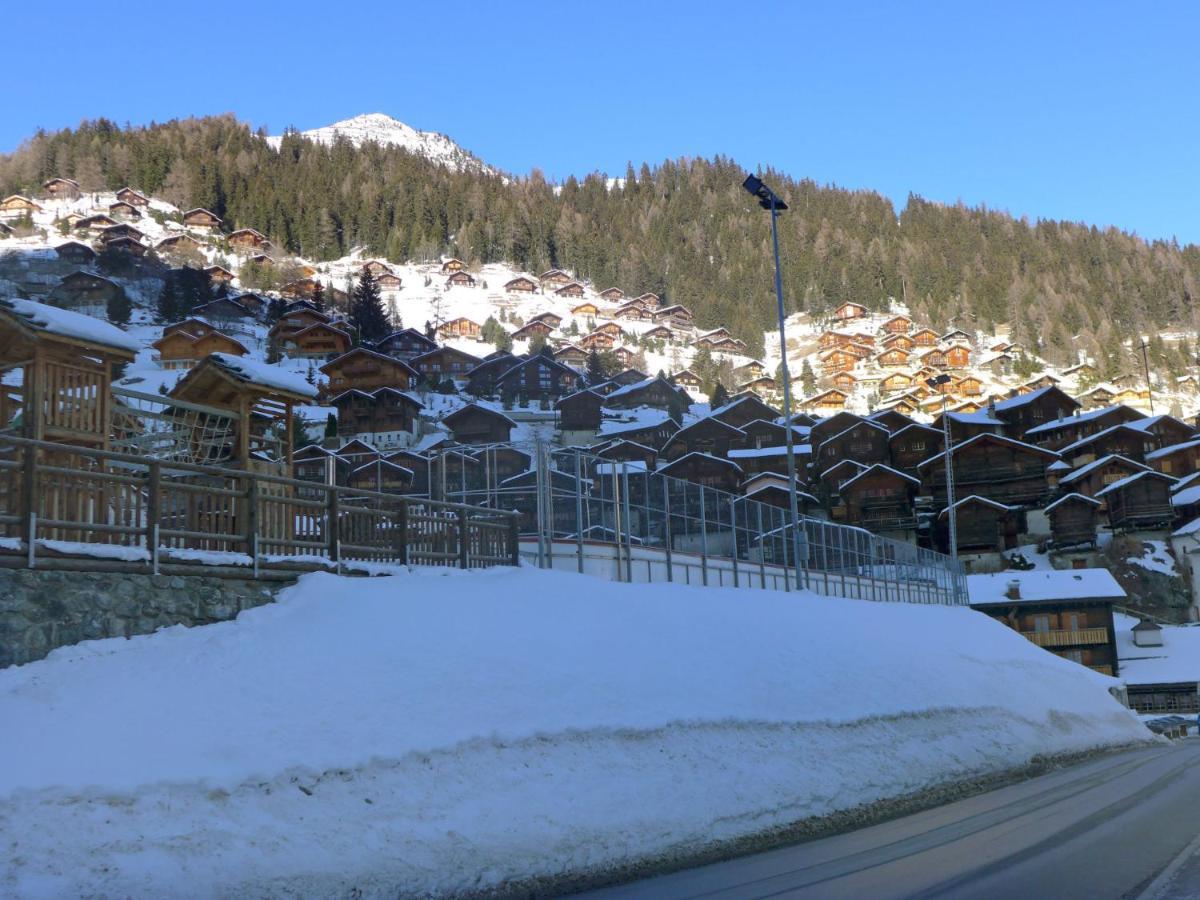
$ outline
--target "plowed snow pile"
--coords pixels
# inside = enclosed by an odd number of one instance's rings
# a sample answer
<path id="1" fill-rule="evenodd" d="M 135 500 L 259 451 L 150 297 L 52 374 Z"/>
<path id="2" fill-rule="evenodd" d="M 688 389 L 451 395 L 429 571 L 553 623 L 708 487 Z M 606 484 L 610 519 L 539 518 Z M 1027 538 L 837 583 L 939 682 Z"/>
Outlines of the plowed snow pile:
<path id="1" fill-rule="evenodd" d="M 271 605 L 243 613 L 235 622 L 83 644 L 0 675 L 0 896 L 203 896 L 451 893 L 484 889 L 514 879 L 598 868 L 730 838 L 1025 763 L 1035 757 L 1144 740 L 1148 733 L 1105 689 L 1112 681 L 1039 649 L 1008 629 L 971 610 L 829 599 L 811 595 L 664 585 L 625 586 L 573 575 L 507 568 L 488 572 L 424 572 L 368 579 L 311 574 Z"/>

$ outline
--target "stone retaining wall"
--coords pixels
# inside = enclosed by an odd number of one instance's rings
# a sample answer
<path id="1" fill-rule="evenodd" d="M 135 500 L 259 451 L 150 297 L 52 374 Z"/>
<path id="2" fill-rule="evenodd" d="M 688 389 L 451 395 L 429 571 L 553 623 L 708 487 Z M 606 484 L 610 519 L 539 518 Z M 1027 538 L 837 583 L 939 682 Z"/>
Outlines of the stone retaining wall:
<path id="1" fill-rule="evenodd" d="M 195 576 L 25 570 L 0 570 L 0 668 L 39 660 L 56 648 L 94 639 L 149 634 L 159 628 L 181 624 L 189 627 L 233 619 L 240 611 L 273 602 L 274 592 L 284 585 L 250 580 Z"/>

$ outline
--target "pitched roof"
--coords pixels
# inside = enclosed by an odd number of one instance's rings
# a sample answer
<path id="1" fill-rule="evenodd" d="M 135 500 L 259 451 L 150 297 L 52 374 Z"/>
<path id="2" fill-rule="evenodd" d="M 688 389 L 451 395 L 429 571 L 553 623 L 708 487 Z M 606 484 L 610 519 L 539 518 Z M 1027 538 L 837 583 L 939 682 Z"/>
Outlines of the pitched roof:
<path id="1" fill-rule="evenodd" d="M 1078 599 L 1123 599 L 1127 596 L 1108 569 L 1093 568 L 1072 570 L 1008 570 L 1000 573 L 967 575 L 968 601 L 973 604 L 1037 602 Z M 1006 597 L 1009 582 L 1014 581 L 1019 585 L 1020 598 L 1015 600 Z"/>
<path id="2" fill-rule="evenodd" d="M 915 478 L 889 466 L 880 463 L 876 463 L 865 468 L 840 485 L 840 489 L 844 489 L 856 481 L 878 470 L 888 473 L 914 485 L 920 485 L 919 479 Z"/>
<path id="3" fill-rule="evenodd" d="M 1059 459 L 1059 454 L 1044 448 L 1003 436 L 990 433 L 983 433 L 956 444 L 951 448 L 952 452 L 956 453 L 977 442 L 999 442 L 1011 447 L 1016 448 L 1043 456 L 1055 459 Z M 944 450 L 920 462 L 918 468 L 923 467 L 946 455 Z"/>
<path id="4" fill-rule="evenodd" d="M 1176 480 L 1172 477 L 1150 469 L 1138 472 L 1125 477 L 1105 487 L 1096 493 L 1097 498 L 1102 497 L 1108 494 L 1128 486 L 1131 484 L 1144 478 L 1149 478 L 1163 480 L 1173 484 Z"/>
<path id="5" fill-rule="evenodd" d="M 1045 507 L 1044 512 L 1049 512 L 1061 504 L 1068 501 L 1080 501 L 1098 507 L 1101 505 L 1100 501 L 1078 493 L 1072 492 L 1059 498 Z"/>
<path id="6" fill-rule="evenodd" d="M 1148 471 L 1149 467 L 1141 463 L 1117 454 L 1109 454 L 1075 469 L 1068 474 L 1060 478 L 1059 483 L 1064 484 L 1072 483 L 1086 476 L 1096 469 L 1106 465 L 1118 462 L 1139 471 Z"/>

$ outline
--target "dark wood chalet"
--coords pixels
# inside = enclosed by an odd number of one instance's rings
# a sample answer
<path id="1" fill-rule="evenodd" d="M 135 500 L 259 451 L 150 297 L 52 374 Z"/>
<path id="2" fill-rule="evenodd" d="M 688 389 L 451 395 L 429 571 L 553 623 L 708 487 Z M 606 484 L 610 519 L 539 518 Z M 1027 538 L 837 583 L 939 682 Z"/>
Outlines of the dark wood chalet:
<path id="1" fill-rule="evenodd" d="M 868 315 L 868 311 L 866 307 L 860 304 L 852 302 L 845 302 L 836 308 L 833 313 L 833 318 L 844 321 L 864 317 Z"/>
<path id="2" fill-rule="evenodd" d="M 509 293 L 521 293 L 532 294 L 537 292 L 538 286 L 536 282 L 531 278 L 524 276 L 518 276 L 505 283 L 504 290 Z"/>
<path id="3" fill-rule="evenodd" d="M 547 338 L 553 332 L 553 326 L 542 320 L 533 320 L 528 322 L 513 332 L 511 336 L 514 341 L 525 340 L 530 340 L 536 337 Z"/>
<path id="4" fill-rule="evenodd" d="M 620 289 L 616 287 L 611 287 L 600 292 L 598 296 L 602 299 L 610 303 L 619 303 L 623 301 L 625 297 L 625 293 Z"/>
<path id="5" fill-rule="evenodd" d="M 842 431 L 820 441 L 810 435 L 813 449 L 813 464 L 819 470 L 825 470 L 841 459 L 852 459 L 863 464 L 886 463 L 890 458 L 890 434 L 884 426 L 866 419 L 861 419 Z"/>
<path id="6" fill-rule="evenodd" d="M 659 375 L 633 384 L 620 387 L 608 394 L 605 399 L 604 406 L 615 409 L 632 409 L 638 407 L 647 406 L 665 411 L 675 422 L 679 422 L 692 403 L 685 390 Z"/>
<path id="7" fill-rule="evenodd" d="M 653 312 L 653 321 L 675 329 L 691 329 L 694 325 L 694 316 L 688 308 L 682 305 L 676 304 L 660 308 Z"/>
<path id="8" fill-rule="evenodd" d="M 457 287 L 474 287 L 476 283 L 475 278 L 465 271 L 456 271 L 447 277 L 445 284 L 446 289 Z"/>
<path id="9" fill-rule="evenodd" d="M 506 443 L 510 441 L 512 429 L 516 427 L 516 423 L 503 413 L 477 404 L 471 403 L 446 416 L 443 421 L 457 442 L 464 444 Z"/>
<path id="10" fill-rule="evenodd" d="M 372 392 L 380 388 L 388 387 L 403 391 L 409 389 L 418 376 L 415 370 L 403 361 L 359 346 L 323 365 L 320 370 L 328 379 L 328 392 L 335 395 L 352 388 Z"/>
<path id="11" fill-rule="evenodd" d="M 706 417 L 675 432 L 668 440 L 661 450 L 662 458 L 669 461 L 678 459 L 688 454 L 697 452 L 725 457 L 731 449 L 745 447 L 746 435 L 742 430 L 711 417 Z"/>
<path id="12" fill-rule="evenodd" d="M 88 265 L 94 262 L 97 255 L 93 249 L 87 245 L 77 241 L 68 241 L 55 247 L 55 253 L 61 259 L 74 265 Z"/>
<path id="13" fill-rule="evenodd" d="M 657 463 L 658 455 L 654 448 L 629 440 L 615 440 L 602 445 L 594 450 L 596 455 L 607 460 L 617 462 L 621 461 L 641 463 L 647 471 L 653 471 Z"/>
<path id="14" fill-rule="evenodd" d="M 1117 455 L 1109 455 L 1077 467 L 1059 477 L 1058 482 L 1060 490 L 1076 492 L 1089 497 L 1094 497 L 1106 487 L 1136 473 L 1150 470 L 1148 465 Z"/>
<path id="15" fill-rule="evenodd" d="M 292 334 L 285 340 L 281 342 L 284 350 L 289 356 L 325 359 L 329 359 L 342 355 L 349 351 L 353 343 L 350 334 L 328 323 L 318 322 Z"/>
<path id="16" fill-rule="evenodd" d="M 389 356 L 407 361 L 438 348 L 437 342 L 415 328 L 408 328 L 393 333 L 382 339 L 376 346 L 377 351 Z"/>
<path id="17" fill-rule="evenodd" d="M 547 271 L 541 274 L 539 281 L 544 284 L 559 285 L 564 285 L 572 281 L 567 272 L 556 268 Z"/>
<path id="18" fill-rule="evenodd" d="M 917 525 L 915 499 L 920 483 L 916 478 L 883 464 L 877 463 L 860 470 L 839 485 L 831 505 L 831 519 L 866 529 L 874 533 L 894 535 L 915 532 Z"/>
<path id="19" fill-rule="evenodd" d="M 221 219 L 209 210 L 201 208 L 195 208 L 183 213 L 183 223 L 185 227 L 193 228 L 198 230 L 207 231 L 219 229 L 222 223 Z"/>
<path id="20" fill-rule="evenodd" d="M 1193 439 L 1163 447 L 1146 454 L 1145 461 L 1159 472 L 1178 478 L 1200 471 L 1200 439 Z"/>
<path id="21" fill-rule="evenodd" d="M 133 221 L 141 218 L 141 213 L 138 208 L 130 204 L 118 201 L 109 205 L 107 209 L 109 215 L 117 219 L 124 221 Z"/>
<path id="22" fill-rule="evenodd" d="M 118 237 L 104 242 L 104 246 L 106 250 L 119 252 L 131 255 L 137 257 L 143 257 L 149 248 L 138 239 L 133 237 Z"/>
<path id="23" fill-rule="evenodd" d="M 942 451 L 944 438 L 941 430 L 919 423 L 913 423 L 895 432 L 888 437 L 889 456 L 893 467 L 909 475 L 918 475 L 919 464 L 929 457 Z"/>
<path id="24" fill-rule="evenodd" d="M 441 274 L 445 275 L 449 275 L 453 273 L 464 271 L 466 268 L 466 263 L 456 258 L 449 258 L 443 261 L 441 268 Z"/>
<path id="25" fill-rule="evenodd" d="M 347 478 L 347 486 L 354 489 L 382 493 L 404 494 L 411 491 L 415 476 L 414 470 L 395 462 L 380 458 L 361 465 L 351 470 Z"/>
<path id="26" fill-rule="evenodd" d="M 809 416 L 807 422 L 799 418 L 800 414 L 793 416 L 793 424 L 806 424 L 811 427 L 810 440 L 814 445 L 818 445 L 828 439 L 844 431 L 853 425 L 863 422 L 873 421 L 865 417 L 843 410 L 831 415 L 827 418 L 814 420 Z"/>
<path id="27" fill-rule="evenodd" d="M 557 401 L 556 406 L 558 413 L 557 427 L 562 430 L 571 431 L 595 431 L 599 429 L 602 419 L 603 396 L 594 390 L 584 389 L 563 397 Z"/>
<path id="28" fill-rule="evenodd" d="M 467 373 L 474 369 L 482 360 L 457 349 L 443 346 L 410 359 L 409 364 L 430 384 L 437 384 L 447 380 L 458 381 L 466 379 Z"/>
<path id="29" fill-rule="evenodd" d="M 189 234 L 184 233 L 169 236 L 164 238 L 155 245 L 156 250 L 161 252 L 182 251 L 198 251 L 203 245 L 195 238 Z"/>
<path id="30" fill-rule="evenodd" d="M 957 550 L 958 554 L 998 553 L 1015 548 L 1018 544 L 1021 512 L 1020 507 L 1008 505 L 977 495 L 971 495 L 955 502 L 955 517 Z M 936 534 L 938 546 L 944 552 L 949 552 L 949 509 L 943 509 L 938 516 Z"/>
<path id="31" fill-rule="evenodd" d="M 573 344 L 565 344 L 554 351 L 554 358 L 561 363 L 580 369 L 586 366 L 588 354 L 584 349 Z"/>
<path id="32" fill-rule="evenodd" d="M 641 302 L 647 306 L 650 310 L 658 309 L 661 305 L 661 296 L 653 292 L 645 292 L 637 297 L 636 300 Z"/>
<path id="33" fill-rule="evenodd" d="M 337 409 L 338 421 L 338 434 L 342 439 L 355 437 L 369 441 L 376 446 L 383 447 L 399 443 L 402 435 L 411 434 L 423 404 L 410 394 L 391 388 L 381 388 L 370 392 L 354 389 L 345 391 L 328 402 Z"/>
<path id="34" fill-rule="evenodd" d="M 689 390 L 700 391 L 702 383 L 700 377 L 689 369 L 685 369 L 672 375 L 671 380 L 676 385 Z"/>
<path id="35" fill-rule="evenodd" d="M 476 396 L 488 396 L 495 393 L 497 379 L 517 362 L 527 357 L 518 357 L 506 351 L 498 351 L 487 357 L 467 373 L 467 381 L 466 390 Z"/>
<path id="36" fill-rule="evenodd" d="M 102 229 L 99 236 L 101 243 L 106 246 L 119 239 L 128 238 L 140 241 L 145 237 L 145 233 L 129 223 L 119 223 Z"/>
<path id="37" fill-rule="evenodd" d="M 1175 481 L 1173 477 L 1150 470 L 1130 475 L 1106 487 L 1097 493 L 1096 498 L 1105 504 L 1109 526 L 1115 532 L 1125 532 L 1134 530 L 1168 528 L 1175 516 L 1171 500 L 1171 488 Z"/>
<path id="38" fill-rule="evenodd" d="M 207 274 L 212 282 L 216 284 L 227 284 L 233 281 L 236 277 L 234 273 L 223 267 L 218 265 L 205 266 L 203 271 Z"/>
<path id="39" fill-rule="evenodd" d="M 116 192 L 116 199 L 119 201 L 131 204 L 131 205 L 141 207 L 149 205 L 149 199 L 142 193 L 130 187 L 124 187 Z"/>
<path id="40" fill-rule="evenodd" d="M 786 475 L 788 471 L 786 435 L 776 444 L 751 445 L 749 441 L 745 447 L 729 449 L 727 457 L 742 467 L 744 475 L 748 477 L 765 472 Z M 805 447 L 797 442 L 793 447 L 798 479 L 803 479 L 807 457 L 800 451 Z"/>
<path id="41" fill-rule="evenodd" d="M 645 381 L 650 377 L 646 373 L 634 368 L 626 368 L 608 381 L 616 387 L 622 387 L 641 383 Z"/>
<path id="42" fill-rule="evenodd" d="M 742 470 L 737 464 L 727 459 L 700 452 L 690 452 L 661 467 L 658 472 L 669 477 L 676 478 L 731 493 L 736 493 L 742 480 Z"/>
<path id="43" fill-rule="evenodd" d="M 915 423 L 915 420 L 900 411 L 892 409 L 888 409 L 871 413 L 866 418 L 884 426 L 893 434 Z"/>
<path id="44" fill-rule="evenodd" d="M 97 275 L 81 271 L 77 271 L 63 277 L 47 298 L 47 304 L 63 308 L 76 310 L 85 309 L 100 309 L 106 307 L 110 299 L 116 298 L 124 291 L 117 283 Z"/>
<path id="45" fill-rule="evenodd" d="M 496 388 L 503 397 L 511 397 L 522 403 L 533 401 L 547 403 L 575 391 L 581 376 L 577 371 L 557 361 L 548 353 L 539 353 L 516 362 L 496 378 Z"/>
<path id="46" fill-rule="evenodd" d="M 583 285 L 576 281 L 571 281 L 554 290 L 557 296 L 571 298 L 582 298 L 584 295 L 584 289 Z"/>
<path id="47" fill-rule="evenodd" d="M 952 460 L 956 494 L 963 496 L 978 495 L 1002 504 L 1040 507 L 1048 496 L 1050 485 L 1047 467 L 1058 460 L 1057 453 L 999 435 L 982 434 L 953 447 Z M 944 451 L 928 458 L 918 466 L 925 491 L 933 496 L 936 505 L 943 508 L 946 503 L 945 462 Z"/>
<path id="48" fill-rule="evenodd" d="M 1096 547 L 1101 501 L 1073 492 L 1060 497 L 1045 508 L 1051 531 L 1050 548 L 1059 550 L 1091 546 Z"/>
<path id="49" fill-rule="evenodd" d="M 1079 402 L 1056 386 L 1051 385 L 995 403 L 991 411 L 993 415 L 1005 422 L 1005 436 L 1024 441 L 1026 432 L 1033 428 L 1074 414 L 1082 406 Z"/>
<path id="50" fill-rule="evenodd" d="M 1109 455 L 1118 455 L 1141 462 L 1146 455 L 1157 448 L 1157 442 L 1154 436 L 1136 427 L 1136 423 L 1116 425 L 1081 439 L 1063 448 L 1059 451 L 1063 459 L 1075 467 Z"/>
<path id="51" fill-rule="evenodd" d="M 276 322 L 269 333 L 269 337 L 282 344 L 294 337 L 297 333 L 317 323 L 328 323 L 330 317 L 310 307 L 299 307 L 283 314 Z"/>
<path id="52" fill-rule="evenodd" d="M 1145 432 L 1154 438 L 1156 447 L 1165 447 L 1179 444 L 1189 441 L 1197 437 L 1196 430 L 1179 419 L 1169 415 L 1157 415 L 1143 418 L 1133 421 L 1130 426 Z"/>
<path id="53" fill-rule="evenodd" d="M 773 421 L 782 415 L 780 411 L 767 404 L 756 395 L 748 394 L 731 399 L 728 403 L 711 412 L 711 416 L 721 421 L 739 428 L 753 421 L 762 419 Z"/>
<path id="54" fill-rule="evenodd" d="M 380 290 L 385 291 L 399 291 L 402 286 L 402 281 L 400 277 L 392 273 L 388 272 L 380 275 L 376 278 L 376 283 Z"/>
<path id="55" fill-rule="evenodd" d="M 1115 425 L 1129 424 L 1146 417 L 1143 413 L 1122 405 L 1117 405 L 1082 411 L 1075 415 L 1061 418 L 1030 429 L 1026 433 L 1026 440 L 1053 450 L 1060 450 L 1082 439 L 1101 432 Z"/>
<path id="56" fill-rule="evenodd" d="M 75 180 L 61 177 L 55 177 L 44 182 L 43 187 L 49 197 L 56 199 L 77 199 L 80 195 L 80 186 Z"/>
<path id="57" fill-rule="evenodd" d="M 927 328 L 922 328 L 911 334 L 911 336 L 914 342 L 917 347 L 932 347 L 936 346 L 939 340 L 939 335 L 931 329 Z"/>

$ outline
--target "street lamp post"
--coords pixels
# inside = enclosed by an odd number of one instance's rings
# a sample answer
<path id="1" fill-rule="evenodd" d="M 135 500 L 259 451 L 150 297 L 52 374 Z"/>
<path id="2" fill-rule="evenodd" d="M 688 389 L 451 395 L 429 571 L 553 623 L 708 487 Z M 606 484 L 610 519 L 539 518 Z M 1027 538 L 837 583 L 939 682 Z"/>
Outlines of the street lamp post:
<path id="1" fill-rule="evenodd" d="M 744 189 L 756 197 L 763 208 L 769 210 L 770 214 L 774 259 L 779 339 L 780 345 L 786 437 L 786 452 L 789 492 L 789 523 L 792 539 L 792 560 L 796 575 L 796 587 L 801 588 L 801 578 L 798 505 L 791 393 L 791 380 L 788 366 L 785 327 L 785 316 L 777 224 L 778 213 L 789 208 L 773 191 L 754 175 L 748 175 L 743 183 Z"/>
<path id="2" fill-rule="evenodd" d="M 947 394 L 943 389 L 942 394 L 942 413 L 945 460 L 945 469 L 949 524 L 949 534 L 950 554 L 953 559 L 957 560 L 957 548 L 956 517 L 952 461 L 952 439 L 947 407 Z M 926 383 L 931 389 L 938 390 L 951 381 L 951 376 L 945 373 L 926 379 Z"/>

